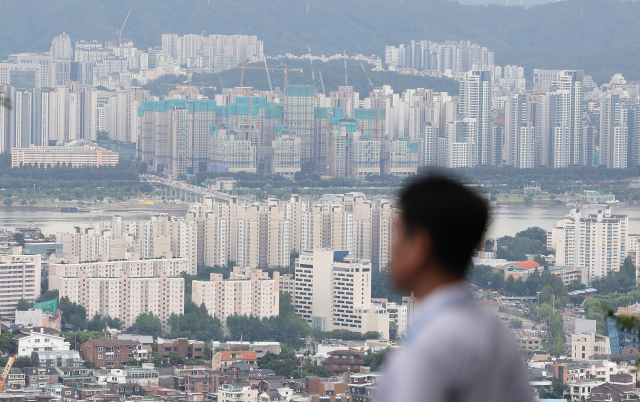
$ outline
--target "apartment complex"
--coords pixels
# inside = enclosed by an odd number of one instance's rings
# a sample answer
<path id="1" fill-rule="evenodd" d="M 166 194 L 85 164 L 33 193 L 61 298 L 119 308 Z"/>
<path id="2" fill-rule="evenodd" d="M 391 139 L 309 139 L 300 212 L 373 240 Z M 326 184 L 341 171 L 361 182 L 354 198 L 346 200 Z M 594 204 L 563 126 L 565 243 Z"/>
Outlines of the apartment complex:
<path id="1" fill-rule="evenodd" d="M 160 318 L 164 330 L 168 330 L 169 326 L 168 320 L 171 314 L 181 314 L 184 309 L 184 278 L 178 276 L 183 272 L 187 272 L 187 258 L 168 259 L 92 262 L 73 264 L 49 264 L 50 289 L 58 290 L 60 297 L 68 297 L 71 302 L 79 304 L 86 308 L 88 317 L 97 314 L 121 319 L 127 327 L 132 326 L 138 315 L 149 312 Z"/>
<path id="2" fill-rule="evenodd" d="M 115 166 L 119 160 L 119 152 L 109 151 L 102 148 L 85 144 L 79 146 L 74 143 L 69 143 L 64 146 L 59 147 L 43 146 L 36 146 L 32 144 L 27 148 L 13 148 L 11 152 L 12 167 L 15 168 L 25 165 L 55 166 L 57 164 L 66 164 L 74 167 L 85 166 L 92 166 L 96 167 L 105 166 Z"/>
<path id="3" fill-rule="evenodd" d="M 357 259 L 350 255 L 348 251 L 339 251 L 331 249 L 316 249 L 301 252 L 300 258 L 296 260 L 295 275 L 295 292 L 294 303 L 296 314 L 303 318 L 310 326 L 327 331 L 342 329 L 364 334 L 371 331 L 380 333 L 381 339 L 389 339 L 389 315 L 386 309 L 382 307 L 375 307 L 371 301 L 371 282 L 372 268 L 369 260 Z"/>
<path id="4" fill-rule="evenodd" d="M 259 269 L 247 269 L 239 267 L 234 267 L 234 271 L 228 280 L 223 280 L 222 274 L 210 274 L 210 281 L 192 281 L 192 301 L 197 305 L 205 304 L 209 314 L 219 318 L 222 323 L 226 323 L 226 317 L 233 315 L 251 315 L 261 318 L 279 315 L 279 272 L 273 271 L 273 278 L 269 278 L 268 274 Z"/>
<path id="5" fill-rule="evenodd" d="M 0 313 L 4 317 L 14 317 L 17 303 L 22 299 L 34 301 L 40 296 L 41 290 L 41 255 L 20 255 L 18 250 L 14 250 L 15 255 L 0 255 Z"/>
<path id="6" fill-rule="evenodd" d="M 628 217 L 624 215 L 613 215 L 610 205 L 593 214 L 584 215 L 580 209 L 573 209 L 567 217 L 557 223 L 547 236 L 547 247 L 556 250 L 556 264 L 562 266 L 571 266 L 582 270 L 582 283 L 589 283 L 596 278 L 606 276 L 609 272 L 618 271 L 627 255 Z"/>

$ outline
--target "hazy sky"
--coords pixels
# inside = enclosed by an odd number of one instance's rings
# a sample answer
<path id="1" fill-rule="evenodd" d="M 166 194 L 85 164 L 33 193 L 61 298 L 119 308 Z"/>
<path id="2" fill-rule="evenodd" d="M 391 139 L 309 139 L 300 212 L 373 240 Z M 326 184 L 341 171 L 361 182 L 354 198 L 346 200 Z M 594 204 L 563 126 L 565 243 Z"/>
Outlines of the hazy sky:
<path id="1" fill-rule="evenodd" d="M 469 4 L 474 5 L 483 4 L 481 5 L 493 4 L 506 5 L 507 3 L 510 5 L 518 5 L 531 6 L 539 4 L 548 3 L 557 0 L 456 0 L 463 4 Z"/>

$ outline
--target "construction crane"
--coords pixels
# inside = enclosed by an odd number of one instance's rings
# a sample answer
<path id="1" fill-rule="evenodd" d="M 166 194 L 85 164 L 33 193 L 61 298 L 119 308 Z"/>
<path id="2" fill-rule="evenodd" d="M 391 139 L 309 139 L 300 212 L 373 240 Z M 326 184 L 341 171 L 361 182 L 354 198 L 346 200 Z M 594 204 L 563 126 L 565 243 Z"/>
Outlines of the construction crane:
<path id="1" fill-rule="evenodd" d="M 15 361 L 17 357 L 18 356 L 14 355 L 10 357 L 9 357 L 2 373 L 0 380 L 1 380 L 0 385 L 0 393 L 3 391 L 5 384 L 9 377 L 10 372 Z"/>
<path id="2" fill-rule="evenodd" d="M 313 67 L 311 50 L 310 47 L 310 45 L 308 45 L 309 57 L 311 69 L 312 76 L 314 88 L 315 91 L 316 85 L 315 76 Z"/>
<path id="3" fill-rule="evenodd" d="M 218 77 L 221 87 L 222 88 L 224 88 L 224 84 L 223 83 L 219 72 L 217 70 L 216 73 Z"/>
<path id="4" fill-rule="evenodd" d="M 294 71 L 302 73 L 303 69 L 286 68 L 288 67 L 285 63 L 284 68 L 285 69 L 279 68 L 269 68 L 269 70 L 274 71 L 284 71 L 284 86 L 288 85 L 287 74 L 288 71 Z M 264 67 L 246 67 L 234 66 L 233 68 L 251 69 L 263 70 L 266 68 Z"/>
<path id="5" fill-rule="evenodd" d="M 272 86 L 269 73 L 269 68 L 268 70 L 266 58 L 265 56 L 263 59 L 266 72 L 268 80 L 270 91 L 271 92 L 273 92 Z"/>
<path id="6" fill-rule="evenodd" d="M 125 25 L 131 12 L 131 10 L 130 9 L 127 15 L 123 24 L 123 25 L 119 31 L 117 30 L 116 34 L 120 35 L 119 36 L 119 46 L 122 46 L 122 35 L 121 35 Z"/>
<path id="7" fill-rule="evenodd" d="M 364 66 L 361 60 L 360 62 L 361 68 L 362 68 L 370 85 L 371 85 L 372 89 L 376 89 L 375 88 Z"/>
<path id="8" fill-rule="evenodd" d="M 327 96 L 326 95 L 325 91 L 325 87 L 324 85 L 322 76 L 321 71 L 319 71 L 319 75 L 320 81 L 322 88 L 323 95 Z"/>
<path id="9" fill-rule="evenodd" d="M 347 66 L 347 62 L 346 49 L 344 52 L 344 58 L 345 76 L 345 86 L 348 86 Z"/>

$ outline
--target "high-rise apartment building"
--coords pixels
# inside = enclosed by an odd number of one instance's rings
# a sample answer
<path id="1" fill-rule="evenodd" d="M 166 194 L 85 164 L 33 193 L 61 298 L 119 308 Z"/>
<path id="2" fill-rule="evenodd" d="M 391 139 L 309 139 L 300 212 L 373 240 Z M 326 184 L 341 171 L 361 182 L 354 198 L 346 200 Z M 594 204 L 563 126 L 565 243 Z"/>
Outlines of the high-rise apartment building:
<path id="1" fill-rule="evenodd" d="M 301 168 L 304 173 L 312 173 L 314 169 L 314 105 L 315 89 L 313 86 L 297 85 L 288 85 L 285 90 L 284 124 L 300 138 L 301 150 Z"/>
<path id="2" fill-rule="evenodd" d="M 479 165 L 489 165 L 491 161 L 491 155 L 492 121 L 491 108 L 492 104 L 491 99 L 492 95 L 491 90 L 491 75 L 490 71 L 478 70 L 473 70 L 466 73 L 464 79 L 460 81 L 460 113 L 466 118 L 476 119 L 477 129 L 477 139 L 469 151 L 473 162 L 472 166 Z"/>
<path id="3" fill-rule="evenodd" d="M 305 320 L 310 326 L 326 331 L 342 329 L 364 334 L 371 331 L 378 332 L 383 340 L 389 338 L 389 316 L 385 308 L 373 306 L 371 302 L 371 263 L 367 260 L 358 260 L 350 255 L 348 251 L 341 251 L 330 249 L 318 249 L 311 251 L 303 251 L 296 261 L 295 276 L 295 290 L 294 305 L 296 314 Z"/>
<path id="4" fill-rule="evenodd" d="M 593 279 L 606 276 L 610 272 L 618 272 L 627 255 L 628 219 L 627 215 L 613 215 L 609 206 L 593 214 L 584 214 L 580 209 L 573 209 L 567 217 L 556 224 L 547 237 L 547 247 L 556 251 L 556 265 L 571 266 L 582 269 L 582 279 L 585 284 L 590 283 Z"/>
<path id="5" fill-rule="evenodd" d="M 228 316 L 235 315 L 252 315 L 261 319 L 279 315 L 279 287 L 280 279 L 278 270 L 273 272 L 273 278 L 269 278 L 268 274 L 259 269 L 252 269 L 235 267 L 228 280 L 223 280 L 222 274 L 210 274 L 210 281 L 192 281 L 193 293 L 192 300 L 197 305 L 205 304 L 209 314 L 218 318 L 224 325 Z"/>
<path id="6" fill-rule="evenodd" d="M 602 95 L 600 114 L 600 164 L 609 168 L 626 168 L 627 166 L 629 126 L 629 109 L 624 107 L 623 102 L 619 94 L 611 93 L 606 93 Z M 633 110 L 631 110 L 631 132 L 633 135 Z"/>
<path id="7" fill-rule="evenodd" d="M 0 255 L 0 312 L 3 317 L 11 318 L 15 315 L 16 306 L 21 299 L 30 301 L 34 301 L 39 297 L 41 288 L 41 255 L 22 255 L 20 250 L 14 250 L 14 255 Z"/>
<path id="8" fill-rule="evenodd" d="M 60 36 L 56 37 L 52 40 L 52 45 L 50 51 L 51 62 L 56 62 L 60 60 L 71 61 L 73 54 L 73 50 L 70 37 L 65 33 L 63 32 Z"/>
<path id="9" fill-rule="evenodd" d="M 180 277 L 181 272 L 188 272 L 188 259 L 184 258 L 168 259 L 91 262 L 76 264 L 49 264 L 50 288 L 58 290 L 61 297 L 68 297 L 71 302 L 82 305 L 87 311 L 87 315 L 91 317 L 97 314 L 121 319 L 127 327 L 133 325 L 138 315 L 149 312 L 160 318 L 164 332 L 169 329 L 169 317 L 173 314 L 182 314 L 184 309 L 184 278 Z"/>

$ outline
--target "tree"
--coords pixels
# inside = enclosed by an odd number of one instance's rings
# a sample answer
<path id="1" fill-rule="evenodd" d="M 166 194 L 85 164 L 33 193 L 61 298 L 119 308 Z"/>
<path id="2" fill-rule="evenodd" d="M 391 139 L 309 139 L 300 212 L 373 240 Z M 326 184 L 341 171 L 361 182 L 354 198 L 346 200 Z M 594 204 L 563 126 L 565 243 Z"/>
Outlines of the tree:
<path id="1" fill-rule="evenodd" d="M 105 323 L 103 319 L 100 315 L 100 314 L 96 312 L 92 319 L 87 323 L 87 329 L 90 331 L 95 331 L 102 332 L 105 328 Z"/>
<path id="2" fill-rule="evenodd" d="M 518 318 L 515 318 L 510 321 L 510 327 L 517 330 L 522 329 L 523 325 L 523 321 Z"/>
<path id="3" fill-rule="evenodd" d="M 371 371 L 376 371 L 384 362 L 388 355 L 390 351 L 389 347 L 376 352 L 369 350 L 365 356 L 364 359 L 368 367 L 370 367 Z"/>
<path id="4" fill-rule="evenodd" d="M 6 354 L 11 353 L 15 350 L 14 341 L 13 342 L 14 334 L 12 331 L 5 331 L 0 334 L 0 351 Z"/>
<path id="5" fill-rule="evenodd" d="M 134 332 L 140 335 L 150 335 L 156 337 L 162 334 L 162 323 L 160 319 L 151 312 L 139 314 L 136 319 L 132 328 Z"/>
<path id="6" fill-rule="evenodd" d="M 37 203 L 38 202 L 34 200 L 30 200 L 29 203 L 30 206 L 35 206 Z"/>
<path id="7" fill-rule="evenodd" d="M 16 310 L 21 311 L 27 311 L 31 309 L 34 305 L 34 303 L 26 300 L 23 298 L 21 298 L 18 302 L 16 306 Z"/>
<path id="8" fill-rule="evenodd" d="M 13 200 L 11 198 L 7 198 L 3 200 L 4 205 L 9 207 L 13 204 Z"/>
<path id="9" fill-rule="evenodd" d="M 21 200 L 20 203 L 20 205 L 25 206 L 29 203 L 28 202 L 27 200 Z"/>

